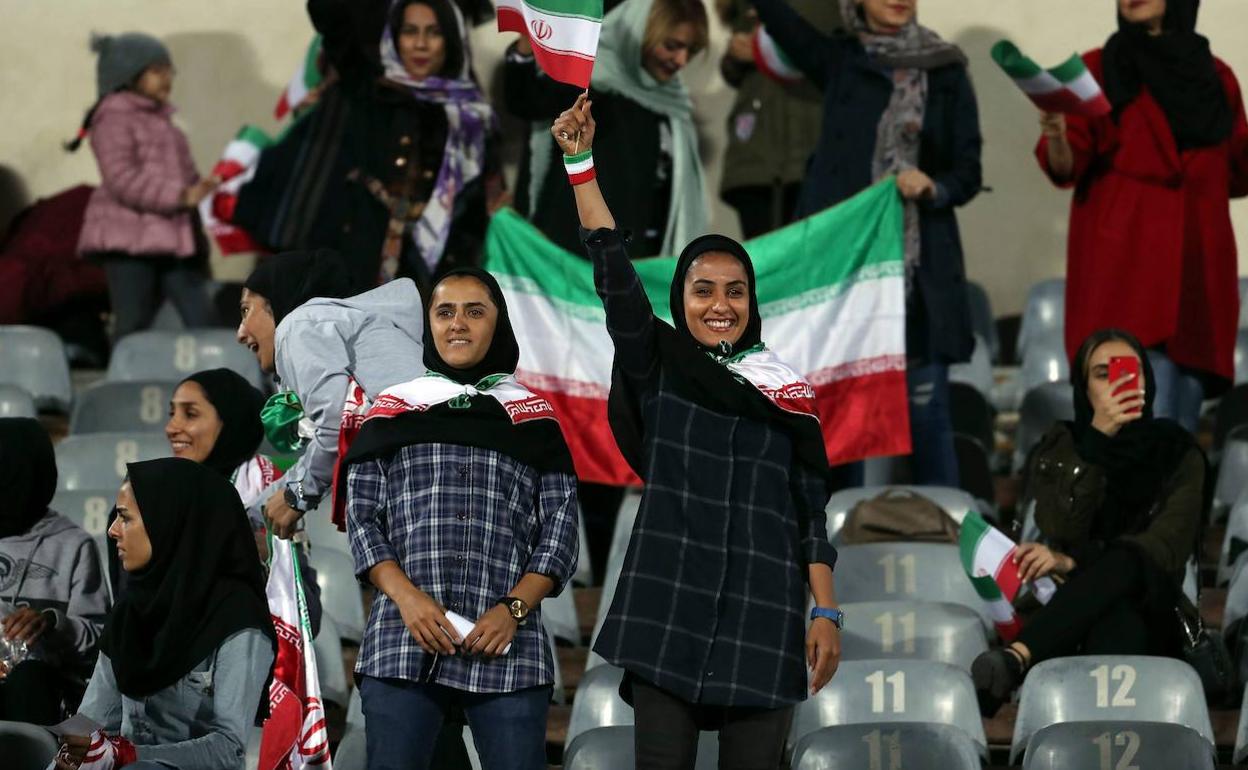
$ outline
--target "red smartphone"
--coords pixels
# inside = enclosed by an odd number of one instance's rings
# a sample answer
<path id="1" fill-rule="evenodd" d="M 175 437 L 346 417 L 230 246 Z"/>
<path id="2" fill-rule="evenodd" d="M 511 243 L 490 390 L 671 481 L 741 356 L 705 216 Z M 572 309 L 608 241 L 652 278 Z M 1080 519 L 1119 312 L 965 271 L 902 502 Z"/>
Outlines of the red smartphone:
<path id="1" fill-rule="evenodd" d="M 1140 367 L 1140 361 L 1134 356 L 1122 356 L 1120 357 L 1111 357 L 1108 363 L 1108 379 L 1110 383 L 1116 382 L 1129 374 L 1131 379 L 1114 389 L 1112 395 L 1116 396 L 1124 392 L 1139 389 Z M 1142 411 L 1141 406 L 1130 411 L 1135 414 Z"/>

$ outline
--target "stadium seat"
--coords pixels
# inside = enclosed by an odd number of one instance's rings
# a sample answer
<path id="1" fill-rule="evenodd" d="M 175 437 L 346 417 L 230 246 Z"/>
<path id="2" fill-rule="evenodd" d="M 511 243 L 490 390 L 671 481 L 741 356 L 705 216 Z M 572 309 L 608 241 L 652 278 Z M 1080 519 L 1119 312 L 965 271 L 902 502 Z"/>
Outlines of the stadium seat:
<path id="1" fill-rule="evenodd" d="M 966 281 L 966 286 L 968 302 L 970 308 L 973 332 L 987 341 L 992 362 L 1000 361 L 1000 343 L 990 299 L 986 290 L 979 284 L 973 281 Z"/>
<path id="2" fill-rule="evenodd" d="M 1010 763 L 1015 765 L 1034 734 L 1054 723 L 1113 720 L 1174 723 L 1195 729 L 1212 748 L 1214 737 L 1201 681 L 1195 671 L 1185 662 L 1169 658 L 1141 656 L 1074 656 L 1044 661 L 1033 668 L 1027 675 L 1022 689 L 1011 749 Z"/>
<path id="3" fill-rule="evenodd" d="M 975 438 L 987 453 L 991 454 L 995 452 L 996 445 L 995 426 L 996 411 L 986 396 L 977 389 L 965 383 L 950 382 L 950 411 L 952 425 L 955 433 L 961 433 Z"/>
<path id="4" fill-rule="evenodd" d="M 1020 408 L 1016 434 L 1013 464 L 1015 472 L 1021 472 L 1026 461 L 1027 455 L 1054 423 L 1061 420 L 1074 420 L 1074 405 L 1072 388 L 1067 382 L 1051 382 L 1029 390 L 1024 396 Z"/>
<path id="5" fill-rule="evenodd" d="M 68 413 L 72 400 L 72 388 L 67 355 L 61 339 L 51 330 L 32 326 L 0 325 L 0 384 L 12 385 L 22 388 L 32 397 L 37 408 Z"/>
<path id="6" fill-rule="evenodd" d="M 1223 539 L 1218 561 L 1217 580 L 1219 585 L 1225 584 L 1236 570 L 1238 564 L 1245 561 L 1243 554 L 1248 551 L 1248 499 L 1243 499 L 1232 507 L 1226 522 L 1226 530 Z"/>
<path id="7" fill-rule="evenodd" d="M 904 768 L 908 770 L 981 770 L 979 749 L 968 735 L 958 728 L 949 725 L 914 722 L 868 723 L 826 727 L 809 733 L 798 742 L 793 751 L 792 770 L 866 770 L 870 768 Z"/>
<path id="8" fill-rule="evenodd" d="M 565 751 L 579 735 L 594 728 L 617 726 L 631 726 L 634 722 L 633 708 L 621 699 L 619 691 L 623 670 L 617 667 L 603 664 L 585 671 L 574 696 L 565 742 Z"/>
<path id="9" fill-rule="evenodd" d="M 1248 424 L 1248 384 L 1242 384 L 1233 387 L 1219 399 L 1214 418 L 1213 445 L 1213 455 L 1219 455 L 1230 434 L 1234 429 Z"/>
<path id="10" fill-rule="evenodd" d="M 1065 286 L 1065 279 L 1059 278 L 1042 281 L 1032 286 L 1028 293 L 1019 332 L 1016 350 L 1020 360 L 1024 359 L 1031 344 L 1038 338 L 1055 334 L 1060 338 L 1064 332 Z"/>
<path id="11" fill-rule="evenodd" d="M 334 770 L 367 770 L 367 752 L 366 733 L 362 724 L 356 729 L 349 729 L 344 735 L 332 759 Z"/>
<path id="12" fill-rule="evenodd" d="M 69 432 L 74 435 L 104 432 L 144 432 L 163 433 L 169 418 L 169 405 L 177 383 L 169 381 L 148 381 L 116 382 L 102 381 L 79 392 L 71 417 Z"/>
<path id="13" fill-rule="evenodd" d="M 976 332 L 974 349 L 970 361 L 949 366 L 949 378 L 951 383 L 961 383 L 970 385 L 980 392 L 986 398 L 991 398 L 995 382 L 992 366 L 991 355 L 988 342 Z"/>
<path id="14" fill-rule="evenodd" d="M 317 571 L 317 582 L 321 590 L 321 599 L 324 613 L 333 617 L 342 638 L 358 645 L 362 640 L 365 617 L 360 587 L 354 573 L 352 557 L 347 553 L 330 548 L 311 548 L 309 562 Z"/>
<path id="15" fill-rule="evenodd" d="M 959 525 L 968 511 L 979 510 L 974 500 L 970 494 L 960 489 L 948 487 L 913 485 L 889 485 L 887 486 L 864 486 L 842 490 L 832 495 L 825 509 L 826 513 L 829 540 L 835 542 L 838 538 L 850 510 L 859 502 L 873 498 L 890 489 L 900 489 L 909 490 L 926 497 L 944 509 Z"/>
<path id="16" fill-rule="evenodd" d="M 349 538 L 346 532 L 338 530 L 337 526 L 332 522 L 332 496 L 328 495 L 319 502 L 318 506 L 307 512 L 302 519 L 304 530 L 313 549 L 320 548 L 331 548 L 346 553 L 350 552 Z"/>
<path id="17" fill-rule="evenodd" d="M 1233 752 L 1233 762 L 1237 765 L 1242 765 L 1248 762 L 1248 708 L 1241 708 L 1236 734 L 1236 740 Z M 1248 694 L 1248 683 L 1245 686 L 1245 693 Z M 1248 703 L 1248 697 L 1246 697 L 1243 702 Z"/>
<path id="18" fill-rule="evenodd" d="M 1241 426 L 1230 433 L 1221 453 L 1214 492 L 1213 507 L 1213 516 L 1215 520 L 1221 518 L 1221 513 L 1236 505 L 1248 484 L 1248 426 Z"/>
<path id="19" fill-rule="evenodd" d="M 117 492 L 113 490 L 103 490 L 58 491 L 50 504 L 50 508 L 78 525 L 94 538 L 99 538 L 106 541 L 110 516 L 114 506 Z M 106 561 L 107 554 L 101 551 L 101 559 Z"/>
<path id="20" fill-rule="evenodd" d="M 343 660 L 340 633 L 334 619 L 327 614 L 323 614 L 318 634 L 313 641 L 313 645 L 323 700 L 345 707 L 349 704 L 349 686 Z"/>
<path id="21" fill-rule="evenodd" d="M 1036 732 L 1028 744 L 1023 770 L 1101 770 L 1105 768 L 1131 768 L 1135 770 L 1215 770 L 1213 747 L 1195 731 L 1182 725 L 1135 721 L 1071 721 L 1048 726 Z"/>
<path id="22" fill-rule="evenodd" d="M 362 728 L 366 725 L 362 709 L 362 698 L 358 688 L 352 688 L 348 703 L 346 719 L 346 729 L 350 731 L 356 728 Z"/>
<path id="23" fill-rule="evenodd" d="M 572 579 L 572 584 L 583 587 L 587 587 L 593 585 L 593 575 L 591 559 L 583 511 L 578 506 L 578 561 Z"/>
<path id="24" fill-rule="evenodd" d="M 196 329 L 177 332 L 166 330 L 150 330 L 132 333 L 118 341 L 109 364 L 107 379 L 112 381 L 167 380 L 179 381 L 191 374 L 203 370 L 222 367 L 231 369 L 243 376 L 259 389 L 265 390 L 264 379 L 254 355 L 236 341 L 234 331 L 225 329 Z"/>
<path id="25" fill-rule="evenodd" d="M 558 596 L 548 597 L 541 602 L 542 620 L 547 630 L 555 637 L 575 646 L 579 646 L 581 642 L 580 627 L 572 587 L 570 584 L 565 586 Z"/>
<path id="26" fill-rule="evenodd" d="M 597 617 L 590 641 L 590 650 L 587 657 L 586 670 L 607 662 L 592 649 L 607 615 L 617 586 L 620 573 L 619 568 L 614 571 L 608 569 L 600 596 Z"/>
<path id="27" fill-rule="evenodd" d="M 7 721 L 0 721 L 0 756 L 4 757 L 4 770 L 45 770 L 52 761 L 58 749 L 58 742 L 44 727 L 23 723 Z"/>
<path id="28" fill-rule="evenodd" d="M 1023 394 L 1040 385 L 1052 382 L 1069 383 L 1069 362 L 1061 332 L 1035 338 L 1024 355 L 1018 374 L 1019 393 Z"/>
<path id="29" fill-rule="evenodd" d="M 568 747 L 564 754 L 563 770 L 633 770 L 635 766 L 634 730 L 630 725 L 595 728 L 582 733 Z M 718 766 L 718 744 L 717 733 L 705 732 L 700 734 L 695 770 L 715 770 Z"/>
<path id="30" fill-rule="evenodd" d="M 554 636 L 547 627 L 547 632 L 545 636 L 548 644 L 548 649 L 552 658 L 553 668 L 553 673 L 552 702 L 558 704 L 566 704 L 567 699 L 562 676 L 562 667 L 561 667 Z"/>
<path id="31" fill-rule="evenodd" d="M 1238 559 L 1231 575 L 1223 612 L 1222 631 L 1228 647 L 1233 654 L 1243 654 L 1245 650 L 1237 650 L 1237 637 L 1241 634 L 1243 620 L 1248 617 L 1248 559 Z"/>
<path id="32" fill-rule="evenodd" d="M 837 595 L 844 602 L 884 602 L 888 601 L 945 602 L 967 608 L 980 617 L 985 633 L 994 628 L 985 603 L 977 594 L 963 566 L 958 545 L 951 544 L 899 542 L 838 545 L 838 558 L 835 568 Z"/>
<path id="33" fill-rule="evenodd" d="M 870 723 L 920 722 L 951 725 L 963 731 L 972 741 L 981 757 L 987 759 L 987 742 L 973 684 L 968 673 L 950 664 L 921 660 L 878 660 L 874 661 L 842 661 L 834 678 L 819 693 L 796 705 L 790 737 L 790 748 L 795 746 L 806 736 L 824 727 Z"/>
<path id="34" fill-rule="evenodd" d="M 156 433 L 94 433 L 83 435 L 71 435 L 56 445 L 55 450 L 58 469 L 58 489 L 65 491 L 90 490 L 115 490 L 120 486 L 127 473 L 126 463 L 171 456 L 171 450 L 164 436 Z"/>
<path id="35" fill-rule="evenodd" d="M 930 601 L 890 601 L 850 602 L 840 604 L 847 618 L 841 637 L 843 660 L 912 659 L 929 660 L 952 664 L 969 672 L 971 664 L 978 655 L 988 650 L 980 615 L 967 607 L 950 603 Z"/>
<path id="36" fill-rule="evenodd" d="M 0 418 L 19 418 L 23 417 L 32 418 L 37 416 L 37 410 L 33 398 L 23 388 L 12 385 L 0 385 Z"/>

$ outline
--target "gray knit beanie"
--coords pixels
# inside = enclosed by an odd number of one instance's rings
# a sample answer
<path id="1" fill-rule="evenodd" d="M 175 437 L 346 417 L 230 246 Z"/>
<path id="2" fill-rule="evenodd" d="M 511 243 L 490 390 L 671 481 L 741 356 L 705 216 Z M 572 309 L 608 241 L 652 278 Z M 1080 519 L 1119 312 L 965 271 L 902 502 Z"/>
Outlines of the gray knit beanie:
<path id="1" fill-rule="evenodd" d="M 148 67 L 155 64 L 168 64 L 172 62 L 168 50 L 161 41 L 152 36 L 136 32 L 130 32 L 117 35 L 91 35 L 90 49 L 97 54 L 97 97 L 101 98 L 121 88 L 128 86 Z"/>

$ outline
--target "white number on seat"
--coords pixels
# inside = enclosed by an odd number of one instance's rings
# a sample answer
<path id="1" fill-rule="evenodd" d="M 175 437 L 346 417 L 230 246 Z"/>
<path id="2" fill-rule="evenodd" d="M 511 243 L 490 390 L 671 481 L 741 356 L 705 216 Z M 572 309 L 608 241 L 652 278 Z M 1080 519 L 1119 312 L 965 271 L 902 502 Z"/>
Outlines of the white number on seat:
<path id="1" fill-rule="evenodd" d="M 154 424 L 160 422 L 165 414 L 165 405 L 161 388 L 157 386 L 144 386 L 140 392 L 140 420 L 146 424 Z"/>
<path id="2" fill-rule="evenodd" d="M 888 594 L 897 594 L 899 585 L 898 572 L 899 568 L 901 572 L 901 592 L 907 595 L 917 595 L 916 564 L 916 558 L 914 554 L 910 554 L 899 557 L 894 554 L 887 554 L 879 559 L 878 562 L 884 570 L 884 591 Z"/>
<path id="3" fill-rule="evenodd" d="M 102 497 L 89 497 L 84 500 L 83 507 L 84 512 L 83 529 L 90 535 L 94 537 L 105 533 L 108 526 L 108 517 L 111 509 L 107 500 Z"/>
<path id="4" fill-rule="evenodd" d="M 916 616 L 914 612 L 899 614 L 888 612 L 876 617 L 874 621 L 881 628 L 881 651 L 887 653 L 894 653 L 897 641 L 901 641 L 903 653 L 914 654 L 916 650 L 915 640 L 916 636 Z M 901 629 L 900 640 L 895 632 L 895 625 L 900 625 Z"/>
<path id="5" fill-rule="evenodd" d="M 1096 708 L 1123 707 L 1132 707 L 1136 705 L 1136 699 L 1130 694 L 1137 677 L 1137 673 L 1133 666 L 1122 664 L 1116 665 L 1111 668 L 1106 664 L 1097 667 L 1088 674 L 1096 680 L 1097 693 L 1096 700 Z M 1118 686 L 1111 700 L 1109 691 L 1111 681 L 1118 682 Z"/>
<path id="6" fill-rule="evenodd" d="M 1139 734 L 1133 731 L 1123 731 L 1112 735 L 1107 732 L 1093 738 L 1092 742 L 1098 746 L 1100 755 L 1100 770 L 1140 770 L 1139 766 L 1134 764 L 1133 761 L 1140 748 L 1141 740 Z M 1125 747 L 1116 764 L 1113 762 L 1114 746 Z"/>
<path id="7" fill-rule="evenodd" d="M 863 741 L 868 744 L 869 756 L 869 770 L 902 770 L 900 731 L 885 733 L 877 729 L 861 737 Z M 887 765 L 883 760 L 887 752 Z"/>
<path id="8" fill-rule="evenodd" d="M 872 713 L 885 713 L 886 707 L 886 684 L 891 686 L 892 694 L 892 703 L 891 712 L 897 714 L 905 713 L 905 675 L 903 671 L 896 672 L 886 677 L 884 671 L 877 671 L 864 678 L 872 687 Z"/>
<path id="9" fill-rule="evenodd" d="M 184 335 L 176 338 L 175 342 L 174 365 L 177 370 L 183 372 L 192 372 L 196 368 L 197 356 L 197 347 L 195 337 L 188 335 Z"/>
<path id="10" fill-rule="evenodd" d="M 138 458 L 138 449 L 137 442 L 133 440 L 122 440 L 117 442 L 116 447 L 116 454 L 115 471 L 119 480 L 124 479 L 128 472 L 126 467 L 128 463 L 137 462 Z"/>

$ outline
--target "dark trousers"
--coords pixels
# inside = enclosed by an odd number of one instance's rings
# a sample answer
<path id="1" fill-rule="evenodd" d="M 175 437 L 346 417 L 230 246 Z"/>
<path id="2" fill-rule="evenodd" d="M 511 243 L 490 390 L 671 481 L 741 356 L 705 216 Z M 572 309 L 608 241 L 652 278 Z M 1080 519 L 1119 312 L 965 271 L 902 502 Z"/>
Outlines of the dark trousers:
<path id="1" fill-rule="evenodd" d="M 448 709 L 457 702 L 462 708 L 472 732 L 473 741 L 485 770 L 545 770 L 547 766 L 545 747 L 546 721 L 552 687 L 541 686 L 508 693 L 486 694 L 472 693 L 435 685 L 364 676 L 359 686 L 366 723 L 367 770 L 422 770 L 433 766 L 435 747 Z"/>
<path id="2" fill-rule="evenodd" d="M 55 667 L 42 661 L 26 660 L 16 666 L 0 684 L 0 720 L 45 725 L 55 724 L 63 720 L 64 679 Z"/>
<path id="3" fill-rule="evenodd" d="M 719 769 L 724 770 L 768 770 L 779 768 L 793 716 L 793 707 L 774 709 L 721 707 L 692 704 L 634 677 L 631 684 L 635 718 L 635 765 L 638 770 L 694 770 L 700 730 L 710 730 L 719 732 Z"/>
<path id="4" fill-rule="evenodd" d="M 726 191 L 722 195 L 723 200 L 735 209 L 738 213 L 745 240 L 761 236 L 792 222 L 801 185 L 797 183 L 785 185 L 779 184 L 767 186 L 763 185 L 742 187 Z"/>
<path id="5" fill-rule="evenodd" d="M 948 366 L 944 364 L 912 365 L 907 367 L 907 388 L 912 449 L 911 475 L 914 484 L 953 487 L 959 487 L 959 473 L 952 426 Z"/>
<path id="6" fill-rule="evenodd" d="M 114 341 L 130 333 L 148 328 L 152 322 L 161 302 L 166 297 L 172 301 L 186 328 L 217 326 L 216 312 L 208 295 L 207 280 L 202 260 L 111 253 L 99 256 L 105 271 L 114 318 Z"/>
<path id="7" fill-rule="evenodd" d="M 1161 574 L 1149 575 L 1148 570 L 1157 570 L 1143 555 L 1128 546 L 1112 547 L 1091 565 L 1073 575 L 1055 594 L 1048 604 L 1026 621 L 1018 639 L 1031 651 L 1031 666 L 1052 658 L 1077 654 L 1094 655 L 1147 655 L 1172 656 L 1177 653 L 1177 620 L 1174 609 L 1175 596 L 1147 597 L 1150 580 L 1166 580 Z"/>

